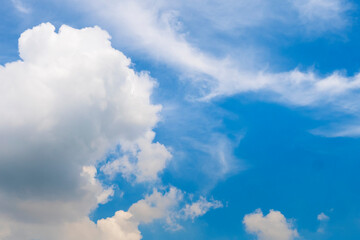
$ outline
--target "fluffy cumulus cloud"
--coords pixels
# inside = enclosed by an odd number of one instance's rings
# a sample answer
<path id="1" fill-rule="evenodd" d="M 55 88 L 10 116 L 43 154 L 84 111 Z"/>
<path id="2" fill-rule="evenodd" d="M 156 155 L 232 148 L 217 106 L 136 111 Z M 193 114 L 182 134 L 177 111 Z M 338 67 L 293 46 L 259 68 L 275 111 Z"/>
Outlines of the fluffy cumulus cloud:
<path id="1" fill-rule="evenodd" d="M 265 216 L 263 215 L 262 211 L 259 209 L 252 213 L 244 216 L 243 223 L 245 224 L 246 230 L 248 233 L 256 235 L 259 240 L 291 240 L 300 236 L 297 231 L 281 212 L 272 210 Z"/>
<path id="2" fill-rule="evenodd" d="M 170 213 L 179 203 L 179 201 L 183 199 L 183 193 L 179 190 L 173 187 L 168 191 L 168 192 L 164 194 L 154 189 L 153 193 L 147 196 L 143 199 L 134 204 L 129 208 L 129 212 L 133 214 L 136 221 L 145 223 L 149 223 L 155 219 L 165 218 L 171 215 Z"/>
<path id="3" fill-rule="evenodd" d="M 110 161 L 100 168 L 102 171 L 111 178 L 118 174 L 123 174 L 121 175 L 129 180 L 134 179 L 138 182 L 151 181 L 157 179 L 157 175 L 161 170 L 165 168 L 166 163 L 171 157 L 171 155 L 163 145 L 159 143 L 151 143 L 155 136 L 155 133 L 149 130 L 143 138 L 139 139 L 135 145 L 131 142 L 123 142 L 122 147 L 122 151 L 113 153 L 117 156 L 114 160 Z"/>
<path id="4" fill-rule="evenodd" d="M 155 135 L 152 130 L 159 119 L 158 114 L 162 106 L 151 104 L 150 99 L 155 82 L 148 74 L 135 72 L 130 67 L 131 61 L 120 52 L 111 47 L 109 34 L 97 27 L 78 30 L 67 26 L 62 26 L 57 33 L 53 24 L 45 23 L 24 32 L 19 39 L 19 49 L 21 60 L 0 66 L 0 166 L 0 222 L 0 236 L 9 236 L 3 239 L 26 239 L 37 234 L 44 223 L 50 230 L 65 222 L 74 222 L 87 216 L 98 204 L 105 203 L 114 193 L 111 186 L 103 186 L 96 179 L 97 169 L 93 166 L 105 159 L 109 150 L 120 146 L 125 155 L 131 152 L 133 156 L 125 173 L 133 176 L 140 181 L 154 181 L 172 156 L 162 144 L 153 142 Z M 131 213 L 118 213 L 113 221 L 125 221 Z M 22 226 L 22 231 L 17 231 L 14 226 Z"/>

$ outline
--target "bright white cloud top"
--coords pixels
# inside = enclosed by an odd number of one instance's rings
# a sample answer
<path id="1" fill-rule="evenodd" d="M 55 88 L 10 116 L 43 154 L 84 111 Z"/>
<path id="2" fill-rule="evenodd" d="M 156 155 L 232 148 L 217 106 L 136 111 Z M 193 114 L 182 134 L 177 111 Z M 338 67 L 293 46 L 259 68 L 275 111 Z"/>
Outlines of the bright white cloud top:
<path id="1" fill-rule="evenodd" d="M 87 216 L 99 203 L 104 203 L 113 192 L 110 188 L 105 190 L 95 178 L 97 170 L 91 166 L 104 159 L 108 151 L 120 144 L 125 156 L 131 154 L 133 159 L 122 166 L 123 173 L 135 176 L 138 181 L 154 181 L 165 166 L 171 155 L 163 145 L 153 142 L 154 136 L 152 129 L 159 120 L 158 114 L 162 106 L 151 104 L 150 98 L 155 82 L 145 73 L 137 73 L 129 68 L 131 61 L 121 53 L 111 47 L 109 34 L 97 27 L 78 30 L 67 26 L 62 26 L 57 34 L 53 25 L 47 22 L 23 33 L 19 40 L 20 61 L 10 63 L 0 67 L 0 93 L 1 97 L 0 108 L 0 129 L 2 133 L 0 139 L 0 207 L 2 227 L 10 225 L 10 239 L 20 239 L 24 236 L 36 238 L 36 226 L 45 223 L 51 228 L 69 221 L 76 221 Z"/>

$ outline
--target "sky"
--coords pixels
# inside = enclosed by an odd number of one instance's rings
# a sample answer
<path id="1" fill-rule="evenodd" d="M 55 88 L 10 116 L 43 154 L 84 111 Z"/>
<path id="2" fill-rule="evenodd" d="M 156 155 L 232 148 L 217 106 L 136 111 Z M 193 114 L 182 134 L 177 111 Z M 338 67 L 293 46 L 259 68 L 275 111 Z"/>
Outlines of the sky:
<path id="1" fill-rule="evenodd" d="M 2 0 L 0 11 L 0 240 L 149 240 L 175 239 L 238 240 L 354 240 L 360 237 L 360 178 L 358 173 L 360 152 L 360 54 L 360 5 L 354 0 L 171 0 Z"/>

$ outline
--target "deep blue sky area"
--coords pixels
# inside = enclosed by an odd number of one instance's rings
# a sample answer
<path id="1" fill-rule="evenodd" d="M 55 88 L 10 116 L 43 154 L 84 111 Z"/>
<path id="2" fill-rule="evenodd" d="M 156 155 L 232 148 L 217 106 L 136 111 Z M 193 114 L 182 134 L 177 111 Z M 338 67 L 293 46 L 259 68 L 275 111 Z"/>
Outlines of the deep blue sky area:
<path id="1" fill-rule="evenodd" d="M 249 239 L 276 240 L 261 224 L 268 224 L 264 216 L 252 232 L 243 218 L 260 208 L 265 217 L 271 209 L 279 211 L 285 219 L 282 223 L 287 231 L 296 231 L 297 235 L 286 235 L 278 240 L 306 239 L 311 240 L 355 240 L 360 238 L 360 156 L 358 83 L 360 68 L 360 13 L 357 1 L 339 0 L 304 0 L 315 6 L 307 9 L 279 5 L 277 0 L 271 6 L 260 1 L 255 7 L 245 0 L 243 5 L 230 0 L 223 4 L 219 1 L 198 1 L 192 5 L 189 1 L 161 5 L 159 0 L 144 11 L 144 17 L 154 13 L 151 23 L 155 29 L 162 29 L 163 48 L 150 39 L 156 33 L 147 23 L 137 25 L 133 18 L 120 18 L 122 10 L 97 9 L 98 0 L 91 0 L 88 5 L 81 1 L 4 1 L 0 6 L 0 71 L 9 63 L 20 59 L 17 42 L 22 32 L 43 22 L 51 22 L 57 29 L 64 24 L 77 28 L 98 26 L 110 33 L 112 47 L 122 52 L 133 61 L 131 67 L 137 72 L 146 71 L 157 82 L 150 97 L 152 103 L 162 105 L 159 120 L 153 129 L 156 134 L 154 141 L 165 145 L 172 154 L 172 160 L 168 162 L 156 181 L 137 183 L 133 177 L 127 178 L 120 174 L 112 178 L 107 177 L 100 169 L 105 163 L 113 161 L 110 155 L 105 161 L 97 165 L 97 180 L 107 186 L 114 186 L 115 193 L 111 200 L 90 211 L 89 216 L 93 222 L 113 216 L 118 209 L 124 211 L 156 189 L 165 189 L 172 186 L 184 192 L 184 205 L 203 196 L 208 200 L 221 201 L 222 207 L 207 210 L 193 219 L 177 217 L 176 222 L 183 227 L 174 231 L 164 217 L 148 223 L 140 223 L 139 229 L 144 239 L 245 240 Z M 273 74 L 285 74 L 296 68 L 302 72 L 312 72 L 316 77 L 315 81 L 322 81 L 338 70 L 343 78 L 341 84 L 352 83 L 343 88 L 338 84 L 323 91 L 313 82 L 302 85 L 291 85 L 298 79 L 284 78 L 292 83 L 281 85 Z M 226 72 L 236 69 L 248 70 L 250 81 L 255 82 L 256 73 L 261 70 L 269 74 L 270 83 L 262 88 L 251 89 L 241 88 L 243 79 L 236 76 L 217 74 L 214 69 Z M 234 80 L 221 90 L 214 88 L 220 94 L 206 100 L 202 99 L 203 89 L 211 89 L 213 81 L 220 85 L 228 80 Z M 304 103 L 297 99 L 305 98 L 309 93 L 315 100 Z M 267 96 L 273 90 L 279 98 Z M 16 4 L 20 4 L 28 10 L 19 10 Z M 179 51 L 176 47 L 191 46 Z M 155 33 L 147 35 L 141 35 L 147 31 Z M 325 219 L 318 218 L 321 213 L 325 215 Z M 182 43 L 172 48 L 176 41 Z M 297 95 L 296 100 L 288 100 Z M 119 145 L 118 154 L 122 155 Z M 133 14 L 143 14 L 139 11 Z"/>

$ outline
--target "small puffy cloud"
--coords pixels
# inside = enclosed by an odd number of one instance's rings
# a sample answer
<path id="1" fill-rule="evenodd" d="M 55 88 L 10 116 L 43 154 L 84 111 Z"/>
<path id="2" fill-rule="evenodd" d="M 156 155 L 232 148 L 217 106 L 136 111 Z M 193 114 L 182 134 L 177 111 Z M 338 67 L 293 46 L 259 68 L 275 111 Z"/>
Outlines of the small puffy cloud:
<path id="1" fill-rule="evenodd" d="M 327 221 L 331 218 L 330 217 L 326 215 L 322 212 L 323 213 L 320 213 L 317 217 L 318 220 L 321 221 Z"/>
<path id="2" fill-rule="evenodd" d="M 293 226 L 290 221 L 289 222 L 281 212 L 272 210 L 265 216 L 263 215 L 262 211 L 259 209 L 253 213 L 245 215 L 243 222 L 245 224 L 246 230 L 248 233 L 256 235 L 259 240 L 291 240 L 299 237 L 297 230 Z"/>
<path id="3" fill-rule="evenodd" d="M 203 197 L 199 197 L 201 198 L 197 201 L 190 204 L 186 204 L 186 205 L 182 211 L 183 211 L 183 216 L 185 219 L 189 218 L 193 220 L 197 217 L 201 216 L 205 214 L 211 209 L 215 209 L 223 207 L 223 205 L 220 201 L 214 200 L 209 201 L 205 198 Z"/>

